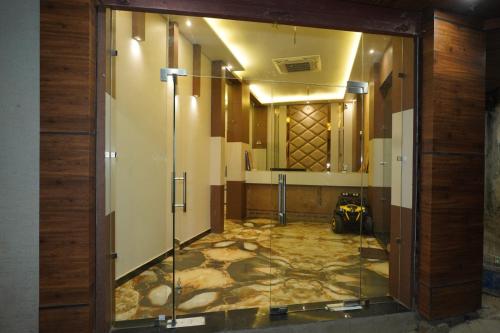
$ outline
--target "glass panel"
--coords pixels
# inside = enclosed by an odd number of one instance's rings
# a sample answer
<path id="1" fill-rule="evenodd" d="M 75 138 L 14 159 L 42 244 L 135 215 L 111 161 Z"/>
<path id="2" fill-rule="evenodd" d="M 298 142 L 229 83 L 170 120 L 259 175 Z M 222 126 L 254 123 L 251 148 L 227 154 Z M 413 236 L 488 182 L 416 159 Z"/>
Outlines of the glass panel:
<path id="1" fill-rule="evenodd" d="M 411 239 L 403 240 L 403 229 L 410 233 L 406 236 L 411 238 L 412 164 L 413 130 L 413 43 L 411 39 L 366 34 L 364 39 L 365 43 L 365 72 L 364 76 L 370 87 L 366 107 L 368 121 L 366 150 L 368 150 L 366 165 L 368 169 L 367 197 L 371 224 L 364 234 L 361 252 L 363 260 L 362 287 L 363 297 L 372 298 L 390 295 L 401 301 L 402 289 L 409 288 L 410 281 L 402 282 L 401 277 L 403 273 L 408 279 L 411 274 Z M 410 225 L 405 229 L 404 224 L 406 219 Z M 400 262 L 403 255 L 406 263 Z M 409 210 L 402 208 L 405 204 Z"/>
<path id="2" fill-rule="evenodd" d="M 343 230 L 333 230 L 332 219 L 342 193 L 359 193 L 362 176 L 355 151 L 360 148 L 355 131 L 358 108 L 355 94 L 348 101 L 344 98 L 346 87 L 341 84 L 300 83 L 289 81 L 273 83 L 273 101 L 281 101 L 271 105 L 274 111 L 273 120 L 281 123 L 273 126 L 276 150 L 281 157 L 275 169 L 271 169 L 273 184 L 282 195 L 282 203 L 278 205 L 278 218 L 271 234 L 271 308 L 275 311 L 288 306 L 288 311 L 299 311 L 322 308 L 328 303 L 357 299 L 360 293 L 359 278 L 360 271 L 359 248 L 359 220 L 355 226 L 345 224 Z M 287 85 L 290 90 L 301 92 L 302 99 L 287 101 L 278 95 Z M 340 149 L 350 158 L 345 160 L 346 167 L 338 168 Z M 339 95 L 331 99 L 315 98 L 320 92 Z M 280 222 L 279 214 L 284 215 Z"/>
<path id="3" fill-rule="evenodd" d="M 182 315 L 256 307 L 266 315 L 269 308 L 289 306 L 291 311 L 325 307 L 323 303 L 387 295 L 389 274 L 387 253 L 392 219 L 390 213 L 391 183 L 394 190 L 391 156 L 394 152 L 394 73 L 385 58 L 395 38 L 341 31 L 170 15 L 145 14 L 145 39 L 132 39 L 132 12 L 116 12 L 116 74 L 114 95 L 107 96 L 107 152 L 117 151 L 118 157 L 107 161 L 107 210 L 116 212 L 117 278 L 125 282 L 117 287 L 117 320 L 165 316 Z M 177 51 L 177 67 L 186 70 L 189 75 L 177 77 L 174 95 L 174 78 L 160 83 L 159 70 L 168 66 L 169 46 Z M 369 94 L 361 95 L 346 91 L 347 81 L 369 82 Z M 406 136 L 399 134 L 400 149 L 405 150 Z M 361 214 L 359 218 L 347 211 L 353 205 Z M 399 127 L 404 134 L 408 125 L 403 121 Z M 401 202 L 406 200 L 400 187 L 398 194 Z"/>
<path id="4" fill-rule="evenodd" d="M 361 251 L 362 263 L 362 298 L 372 298 L 388 295 L 389 281 L 389 249 L 388 244 L 391 227 L 390 205 L 391 177 L 391 137 L 393 101 L 393 82 L 395 75 L 392 62 L 393 50 L 391 37 L 380 35 L 365 34 L 363 56 L 364 66 L 363 81 L 369 82 L 369 91 L 365 101 L 365 116 L 364 145 L 365 157 L 364 166 L 368 174 L 364 187 L 367 211 L 364 222 Z"/>
<path id="5" fill-rule="evenodd" d="M 170 216 L 168 183 L 170 161 L 167 133 L 169 133 L 167 107 L 167 90 L 159 79 L 159 68 L 166 66 L 166 55 L 167 49 L 165 20 L 161 15 L 145 14 L 146 40 L 139 41 L 131 38 L 132 12 L 116 11 L 114 15 L 115 43 L 113 49 L 118 51 L 113 57 L 113 79 L 111 91 L 106 97 L 109 108 L 107 118 L 109 153 L 117 152 L 115 156 L 110 156 L 110 180 L 111 209 L 115 212 L 115 243 L 117 255 L 115 262 L 115 272 L 117 281 L 115 313 L 117 321 L 156 317 L 161 314 L 171 315 L 165 307 L 172 293 L 172 286 L 168 277 L 171 273 L 171 262 L 164 260 L 172 246 L 167 227 Z"/>

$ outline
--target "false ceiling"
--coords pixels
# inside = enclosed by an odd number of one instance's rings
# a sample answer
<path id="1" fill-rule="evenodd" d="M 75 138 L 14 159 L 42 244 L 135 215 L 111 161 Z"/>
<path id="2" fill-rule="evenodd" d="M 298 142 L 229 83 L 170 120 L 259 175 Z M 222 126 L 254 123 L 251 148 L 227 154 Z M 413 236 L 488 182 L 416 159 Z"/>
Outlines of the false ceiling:
<path id="1" fill-rule="evenodd" d="M 201 45 L 203 53 L 211 60 L 221 60 L 228 64 L 234 74 L 249 83 L 253 95 L 263 104 L 323 101 L 344 99 L 346 82 L 351 78 L 358 79 L 357 72 L 363 72 L 361 66 L 370 66 L 370 59 L 379 58 L 387 46 L 389 38 L 381 35 L 371 35 L 354 32 L 241 21 L 180 16 L 169 16 L 169 20 L 177 22 L 181 32 L 191 43 Z M 302 57 L 309 59 L 316 59 L 318 67 L 313 70 L 286 73 L 276 65 L 275 59 Z M 360 54 L 364 60 L 359 62 Z"/>
<path id="2" fill-rule="evenodd" d="M 263 104 L 278 103 L 287 103 L 326 100 L 336 100 L 344 98 L 346 84 L 349 78 L 361 36 L 361 33 L 332 30 L 240 21 L 207 18 L 206 21 L 242 65 L 243 71 L 234 71 L 236 75 L 250 84 L 250 88 L 254 96 Z M 306 57 L 319 56 L 321 64 L 320 70 L 288 73 L 281 73 L 272 61 L 281 58 Z"/>

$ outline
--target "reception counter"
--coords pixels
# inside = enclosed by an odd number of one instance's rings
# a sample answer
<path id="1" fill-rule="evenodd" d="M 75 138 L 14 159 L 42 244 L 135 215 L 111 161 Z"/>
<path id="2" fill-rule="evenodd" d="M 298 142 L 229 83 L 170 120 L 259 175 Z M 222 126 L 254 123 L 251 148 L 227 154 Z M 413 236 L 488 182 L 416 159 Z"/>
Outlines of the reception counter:
<path id="1" fill-rule="evenodd" d="M 314 172 L 292 171 L 262 171 L 255 170 L 251 171 L 246 171 L 246 184 L 277 184 L 279 174 L 287 174 L 287 185 L 331 186 L 348 187 L 354 187 L 367 186 L 368 182 L 368 173 L 357 173 L 351 172 L 347 173 L 331 172 Z"/>
<path id="2" fill-rule="evenodd" d="M 287 171 L 246 171 L 246 207 L 247 217 L 258 217 L 275 218 L 277 214 L 278 192 L 278 174 L 287 174 L 286 198 L 287 202 L 287 217 L 292 220 L 330 220 L 339 195 L 343 192 L 360 192 L 363 183 L 365 190 L 368 183 L 368 175 L 359 173 L 315 172 Z"/>

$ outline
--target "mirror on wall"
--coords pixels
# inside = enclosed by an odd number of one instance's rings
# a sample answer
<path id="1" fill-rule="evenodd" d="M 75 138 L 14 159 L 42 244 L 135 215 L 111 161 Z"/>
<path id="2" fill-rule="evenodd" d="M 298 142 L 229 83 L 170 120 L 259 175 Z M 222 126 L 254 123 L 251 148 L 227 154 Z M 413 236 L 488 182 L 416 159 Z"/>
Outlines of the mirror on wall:
<path id="1" fill-rule="evenodd" d="M 323 172 L 361 172 L 361 167 L 357 153 L 360 148 L 359 133 L 360 119 L 356 99 L 341 101 L 325 101 L 272 105 L 262 105 L 255 101 L 252 103 L 251 114 L 251 146 L 252 170 L 290 169 L 296 171 Z"/>

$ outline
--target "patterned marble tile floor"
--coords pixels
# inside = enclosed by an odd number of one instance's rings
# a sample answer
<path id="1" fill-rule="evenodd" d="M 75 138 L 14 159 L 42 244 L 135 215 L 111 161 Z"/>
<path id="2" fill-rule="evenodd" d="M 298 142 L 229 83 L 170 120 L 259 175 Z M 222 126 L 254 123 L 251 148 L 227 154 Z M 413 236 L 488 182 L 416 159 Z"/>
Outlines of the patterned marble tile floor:
<path id="1" fill-rule="evenodd" d="M 267 308 L 271 305 L 284 305 L 343 300 L 357 297 L 361 286 L 362 297 L 386 296 L 388 292 L 388 262 L 384 259 L 359 259 L 360 236 L 355 234 L 336 235 L 331 231 L 328 223 L 318 222 L 291 222 L 284 226 L 278 225 L 275 221 L 267 219 L 250 219 L 244 221 L 226 220 L 225 232 L 221 234 L 210 234 L 179 251 L 176 263 L 176 282 L 182 286 L 181 293 L 176 296 L 177 314 L 183 314 L 230 310 L 246 308 Z M 170 315 L 172 307 L 172 258 L 170 257 L 118 287 L 115 292 L 116 320 L 126 320 L 156 317 L 160 314 Z M 382 249 L 376 239 L 370 236 L 363 236 L 363 247 Z"/>

